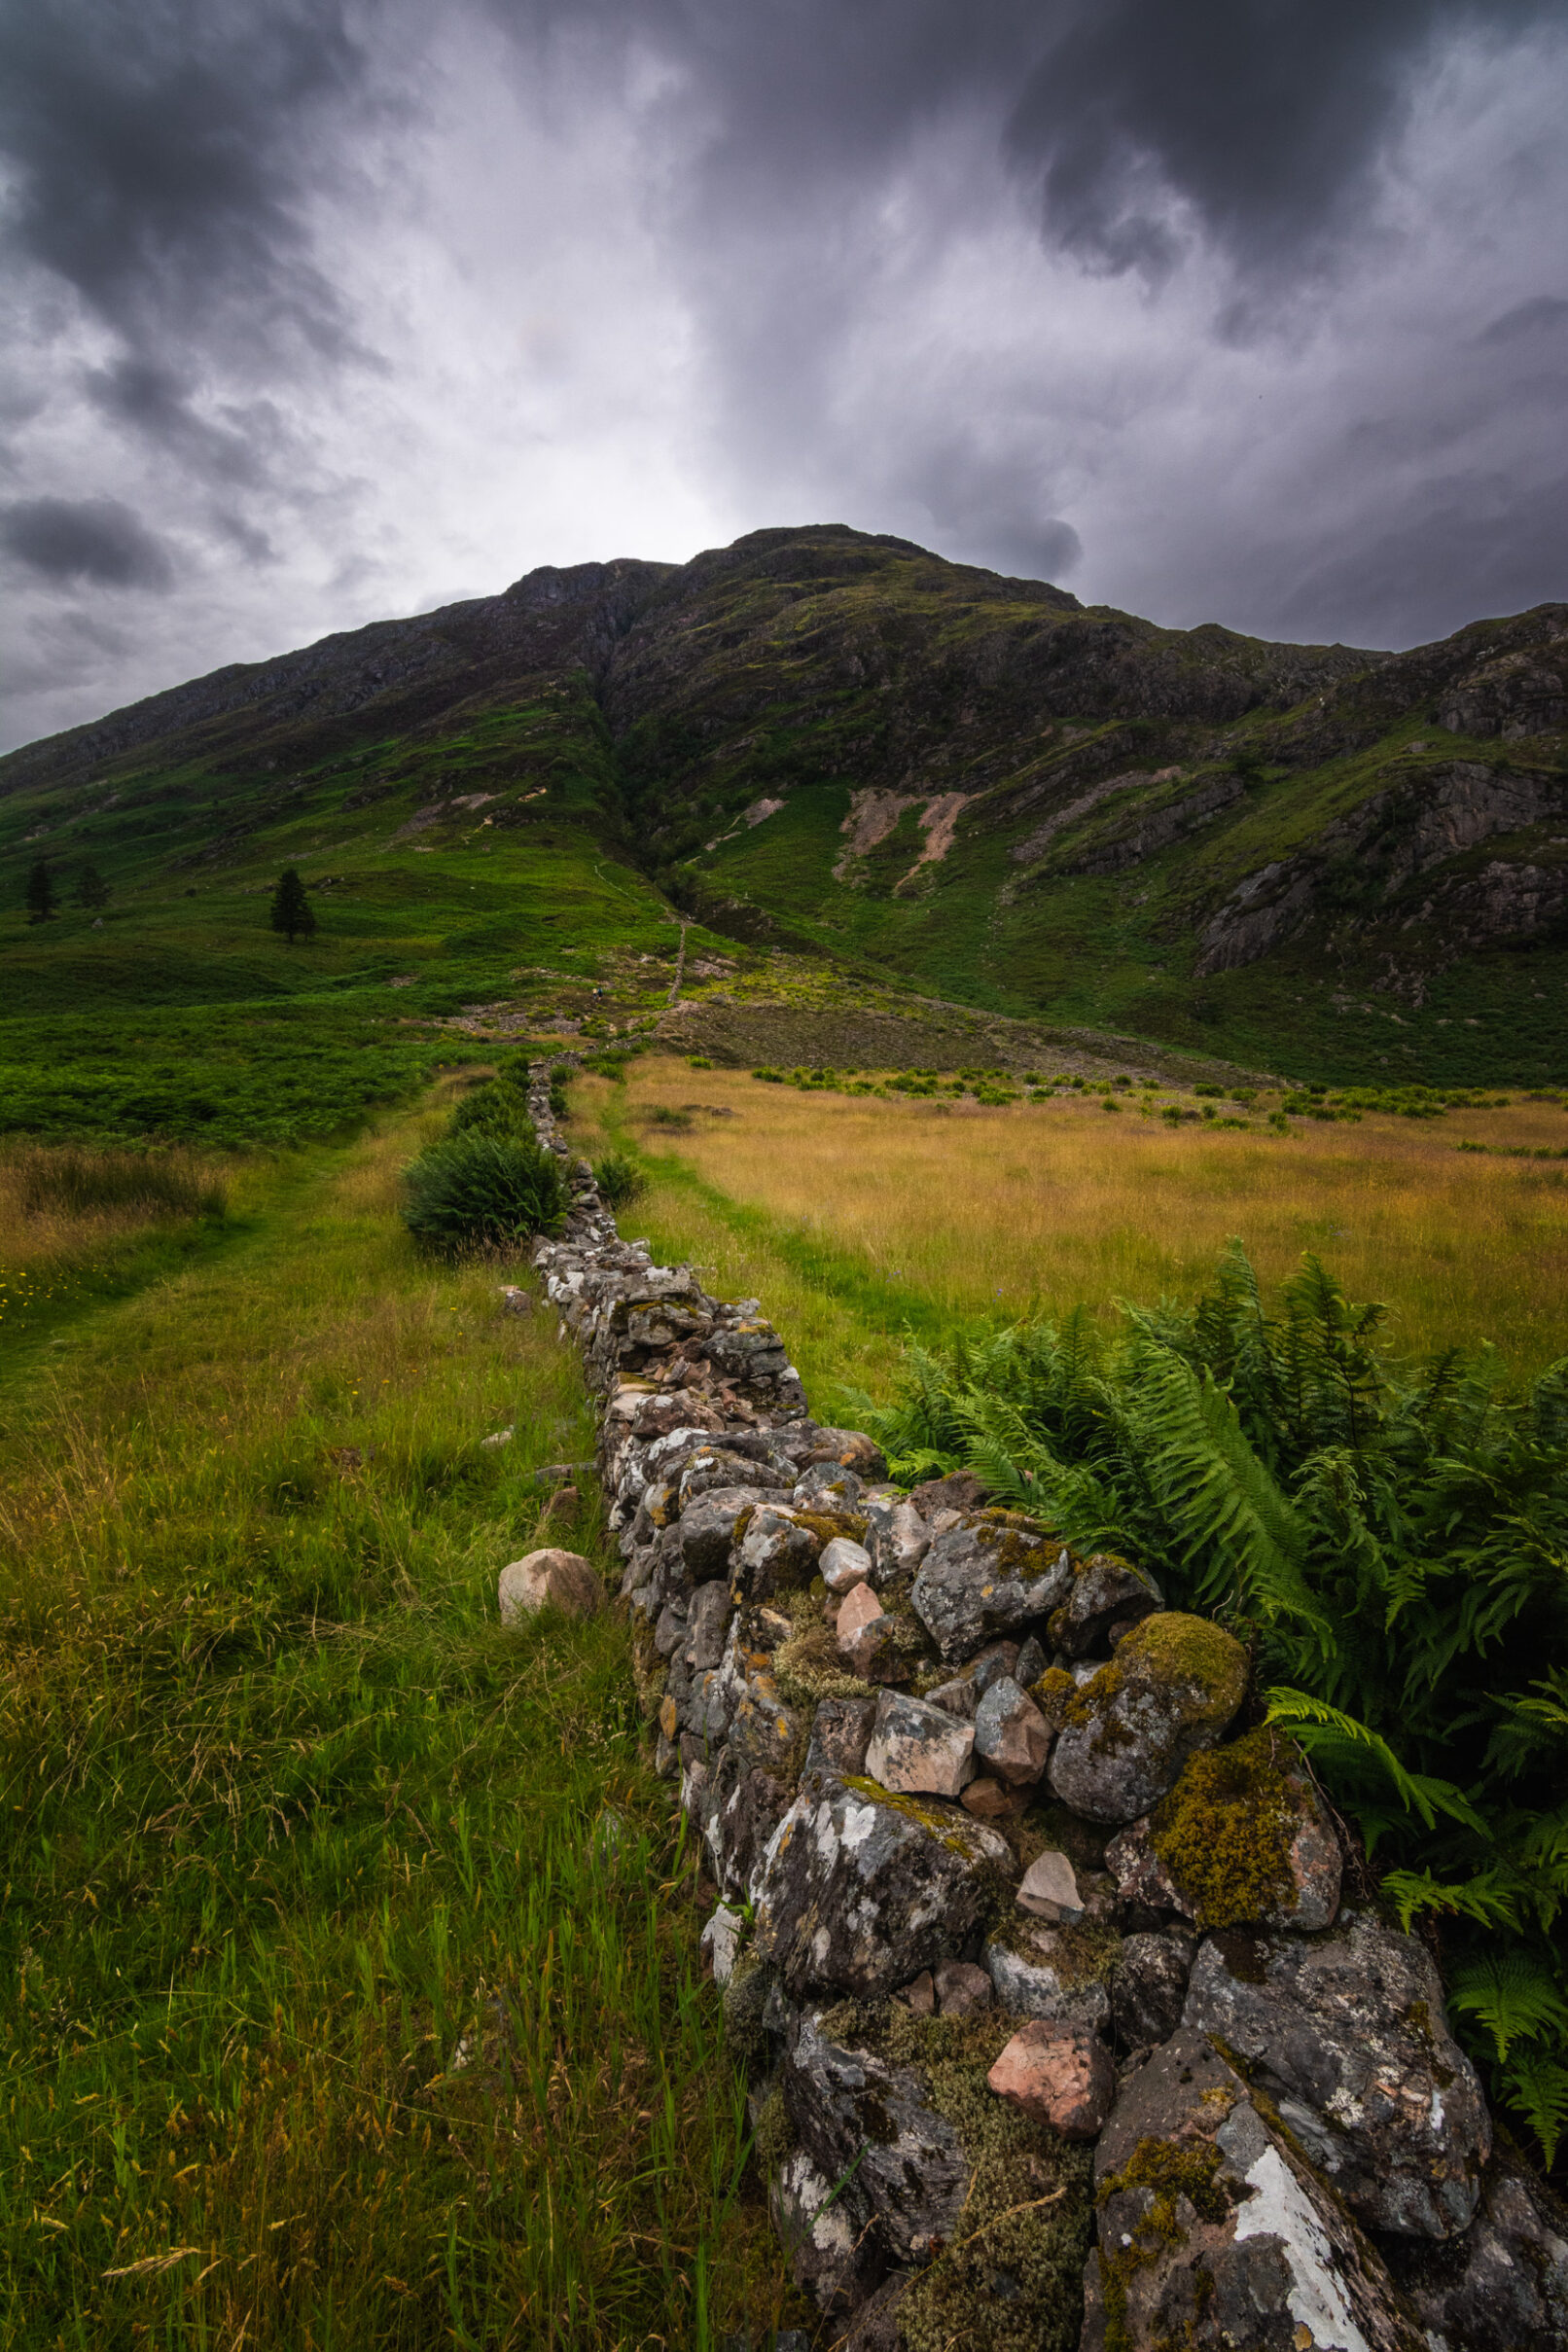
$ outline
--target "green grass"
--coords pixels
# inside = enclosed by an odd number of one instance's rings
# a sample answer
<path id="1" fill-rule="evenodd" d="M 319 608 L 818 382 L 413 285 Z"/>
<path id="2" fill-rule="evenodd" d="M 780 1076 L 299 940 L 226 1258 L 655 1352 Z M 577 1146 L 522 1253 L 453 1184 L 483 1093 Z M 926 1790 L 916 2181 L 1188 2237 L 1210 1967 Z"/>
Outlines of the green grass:
<path id="1" fill-rule="evenodd" d="M 697 1887 L 639 1746 L 627 1634 L 613 1616 L 502 1630 L 493 1612 L 497 1569 L 543 1539 L 607 1557 L 591 1481 L 545 1521 L 539 1465 L 588 1456 L 593 1436 L 577 1363 L 545 1318 L 499 1315 L 496 1267 L 423 1262 L 398 1223 L 396 1170 L 434 1129 L 428 1116 L 385 1123 L 351 1146 L 241 1166 L 232 1237 L 223 1251 L 56 1332 L 47 1370 L 15 1360 L 0 1390 L 10 1466 L 1 1524 L 7 2007 L 0 2048 L 0 2339 L 18 2346 L 537 2346 L 709 2345 L 717 2328 L 784 2314 L 778 2258 L 742 2166 L 743 2120 L 712 1993 L 696 1976 Z"/>

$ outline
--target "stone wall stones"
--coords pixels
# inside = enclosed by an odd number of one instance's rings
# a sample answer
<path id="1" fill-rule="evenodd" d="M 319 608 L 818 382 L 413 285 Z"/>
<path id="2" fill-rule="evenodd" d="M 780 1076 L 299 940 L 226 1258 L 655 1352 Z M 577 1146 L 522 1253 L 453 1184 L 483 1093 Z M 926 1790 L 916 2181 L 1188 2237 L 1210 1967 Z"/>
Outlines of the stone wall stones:
<path id="1" fill-rule="evenodd" d="M 1240 1731 L 1248 1657 L 1222 1626 L 1172 1610 L 1141 1567 L 1105 1553 L 1080 1561 L 1048 1525 L 992 1507 L 968 1473 L 900 1492 L 870 1438 L 815 1421 L 784 1342 L 754 1301 L 728 1303 L 619 1235 L 584 1165 L 573 1164 L 566 1230 L 533 1251 L 546 1294 L 600 1402 L 599 1463 L 656 1762 L 698 1833 L 721 1902 L 703 1934 L 767 2166 L 772 2209 L 801 2283 L 857 2342 L 887 2352 L 1275 2347 L 1281 2352 L 1462 2352 L 1473 2314 L 1487 2352 L 1511 2324 L 1533 2352 L 1563 2343 L 1568 2234 L 1547 2192 L 1518 2166 L 1499 2171 L 1479 2081 L 1446 2028 L 1438 1975 L 1421 1945 L 1339 1906 L 1339 1850 L 1299 1756 L 1277 1732 Z M 541 1138 L 565 1158 L 541 1077 L 529 1098 Z"/>

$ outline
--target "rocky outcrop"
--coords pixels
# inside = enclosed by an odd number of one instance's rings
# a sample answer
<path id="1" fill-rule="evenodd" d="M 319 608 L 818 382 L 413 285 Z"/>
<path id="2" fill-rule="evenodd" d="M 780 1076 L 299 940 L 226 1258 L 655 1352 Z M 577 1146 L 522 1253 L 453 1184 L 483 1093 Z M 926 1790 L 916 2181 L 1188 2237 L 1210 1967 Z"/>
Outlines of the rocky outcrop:
<path id="1" fill-rule="evenodd" d="M 1262 2347 L 1432 2352 L 1560 2341 L 1565 2248 L 1545 2193 L 1495 2158 L 1479 2085 L 1445 2025 L 1440 1980 L 1423 1946 L 1340 1905 L 1339 1846 L 1296 1750 L 1273 1729 L 1235 1730 L 1247 1690 L 1247 1654 L 1210 1621 L 1173 1611 L 1139 1565 L 1103 1553 L 1080 1560 L 1045 1523 L 989 1506 L 972 1479 L 899 1492 L 871 1440 L 815 1421 L 781 1338 L 752 1301 L 732 1307 L 619 1238 L 581 1167 L 565 1234 L 534 1253 L 548 1295 L 603 1402 L 600 1467 L 658 1768 L 676 1785 L 721 1895 L 703 1939 L 749 2091 L 774 2216 L 800 2281 L 847 2340 L 895 2352 Z M 531 1096 L 542 1134 L 553 1141 L 544 1084 Z"/>

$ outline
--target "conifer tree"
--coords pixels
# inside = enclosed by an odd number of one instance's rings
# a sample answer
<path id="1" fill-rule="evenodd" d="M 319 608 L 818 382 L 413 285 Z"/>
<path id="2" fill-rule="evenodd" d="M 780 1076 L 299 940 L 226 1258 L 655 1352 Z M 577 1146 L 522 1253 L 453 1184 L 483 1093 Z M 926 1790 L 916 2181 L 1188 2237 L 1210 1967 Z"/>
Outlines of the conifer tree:
<path id="1" fill-rule="evenodd" d="M 110 895 L 109 886 L 96 868 L 89 863 L 82 866 L 78 873 L 76 892 L 78 904 L 89 910 L 101 909 L 108 902 Z"/>
<path id="2" fill-rule="evenodd" d="M 273 897 L 270 911 L 271 928 L 286 936 L 291 946 L 297 937 L 310 938 L 316 927 L 315 918 L 308 902 L 303 884 L 296 869 L 291 867 L 282 873 Z"/>
<path id="3" fill-rule="evenodd" d="M 46 860 L 40 857 L 30 870 L 26 882 L 25 901 L 30 921 L 35 923 L 53 918 L 56 909 L 56 897 Z"/>

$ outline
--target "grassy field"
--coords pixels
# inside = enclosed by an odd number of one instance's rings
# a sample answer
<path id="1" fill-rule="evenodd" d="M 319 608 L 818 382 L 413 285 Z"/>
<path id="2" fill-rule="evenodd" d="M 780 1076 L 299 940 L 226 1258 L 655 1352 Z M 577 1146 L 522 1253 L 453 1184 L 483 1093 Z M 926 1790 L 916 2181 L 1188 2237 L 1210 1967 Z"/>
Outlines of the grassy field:
<path id="1" fill-rule="evenodd" d="M 34 1236 L 58 1263 L 138 1238 L 165 1251 L 132 1297 L 89 1303 L 8 1342 L 0 1396 L 9 1470 L 0 1513 L 7 2001 L 0 2049 L 0 2341 L 25 2348 L 246 2348 L 710 2346 L 720 2327 L 772 2322 L 788 2309 L 776 2252 L 743 2166 L 743 2122 L 711 1992 L 696 1972 L 699 1890 L 638 1748 L 627 1634 L 612 1617 L 502 1631 L 493 1613 L 496 1570 L 543 1539 L 606 1556 L 591 1480 L 564 1507 L 532 1475 L 592 1447 L 579 1367 L 547 1317 L 499 1314 L 496 1267 L 421 1264 L 398 1225 L 396 1170 L 438 1123 L 433 1110 L 388 1120 L 348 1147 L 234 1162 L 210 1247 L 182 1262 L 171 1246 L 180 1215 L 73 1233 L 57 1199 Z M 26 1170 L 13 1159 L 4 1198 L 8 1249 L 26 1242 Z"/>
<path id="2" fill-rule="evenodd" d="M 1369 1111 L 1355 1125 L 1293 1119 L 1282 1135 L 1254 1116 L 1239 1129 L 1141 1118 L 1130 1095 L 1115 1118 L 1085 1096 L 1001 1106 L 796 1091 L 733 1073 L 651 1056 L 633 1065 L 624 1088 L 590 1077 L 574 1088 L 588 1135 L 613 1133 L 638 1145 L 656 1177 L 636 1220 L 663 1249 L 683 1248 L 720 1267 L 720 1288 L 761 1295 L 788 1332 L 809 1383 L 846 1379 L 877 1392 L 905 1316 L 925 1332 L 964 1317 L 1060 1316 L 1081 1302 L 1109 1317 L 1116 1301 L 1194 1297 L 1231 1234 L 1241 1237 L 1265 1282 L 1291 1271 L 1304 1250 L 1319 1254 L 1355 1297 L 1387 1301 L 1394 1347 L 1412 1355 L 1490 1339 L 1517 1377 L 1532 1373 L 1568 1349 L 1568 1160 L 1507 1158 L 1508 1152 L 1568 1149 L 1568 1115 L 1554 1099 L 1414 1120 Z"/>

